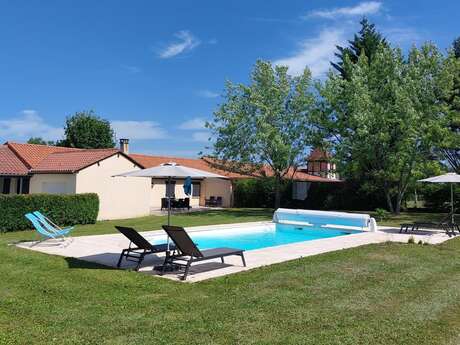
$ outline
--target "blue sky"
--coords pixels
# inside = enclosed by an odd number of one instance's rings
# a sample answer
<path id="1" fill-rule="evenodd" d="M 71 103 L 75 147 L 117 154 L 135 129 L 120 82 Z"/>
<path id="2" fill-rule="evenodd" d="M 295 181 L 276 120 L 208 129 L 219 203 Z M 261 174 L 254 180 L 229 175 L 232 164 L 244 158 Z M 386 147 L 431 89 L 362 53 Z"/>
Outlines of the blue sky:
<path id="1" fill-rule="evenodd" d="M 265 0 L 239 1 L 126 1 L 48 0 L 10 1 L 0 0 L 0 141 L 25 141 L 31 136 L 41 136 L 47 139 L 61 138 L 65 117 L 81 110 L 92 109 L 101 116 L 111 121 L 118 138 L 127 137 L 131 139 L 131 152 L 165 155 L 194 156 L 206 146 L 207 133 L 203 126 L 220 102 L 225 80 L 245 83 L 256 59 L 261 58 L 288 65 L 292 74 L 296 74 L 306 65 L 310 67 L 315 77 L 320 78 L 327 72 L 337 44 L 344 44 L 359 28 L 359 19 L 365 14 L 392 43 L 406 49 L 412 45 L 432 40 L 444 51 L 460 33 L 457 15 L 460 11 L 460 1 L 269 1 Z"/>

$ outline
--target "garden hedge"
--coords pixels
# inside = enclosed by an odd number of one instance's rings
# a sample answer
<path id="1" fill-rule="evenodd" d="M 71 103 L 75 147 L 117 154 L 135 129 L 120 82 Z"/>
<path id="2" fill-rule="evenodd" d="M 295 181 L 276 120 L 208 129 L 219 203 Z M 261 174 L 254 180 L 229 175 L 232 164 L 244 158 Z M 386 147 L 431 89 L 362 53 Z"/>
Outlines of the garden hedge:
<path id="1" fill-rule="evenodd" d="M 69 225 L 95 223 L 99 210 L 99 199 L 97 194 L 93 193 L 86 194 L 66 195 L 40 194 L 0 195 L 0 232 L 15 231 L 31 229 L 32 225 L 24 216 L 26 213 L 38 210 L 46 215 L 57 224 L 62 226 Z"/>

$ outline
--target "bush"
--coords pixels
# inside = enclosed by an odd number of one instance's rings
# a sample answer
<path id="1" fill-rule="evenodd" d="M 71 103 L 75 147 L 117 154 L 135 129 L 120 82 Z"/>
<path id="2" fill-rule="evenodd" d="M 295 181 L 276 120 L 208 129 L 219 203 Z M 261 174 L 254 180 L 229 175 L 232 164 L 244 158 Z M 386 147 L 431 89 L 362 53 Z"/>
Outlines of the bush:
<path id="1" fill-rule="evenodd" d="M 15 231 L 31 229 L 31 223 L 23 216 L 27 213 L 35 211 L 39 211 L 45 214 L 57 224 L 62 226 L 69 225 L 95 223 L 99 210 L 99 199 L 97 194 L 92 193 L 87 194 L 65 195 L 42 194 L 0 195 L 0 232 Z"/>
<path id="2" fill-rule="evenodd" d="M 378 221 L 382 221 L 388 219 L 389 217 L 389 213 L 386 209 L 380 208 L 376 208 L 375 211 L 375 215 Z"/>
<path id="3" fill-rule="evenodd" d="M 275 203 L 275 182 L 273 178 L 268 177 L 264 178 L 258 178 L 244 179 L 235 181 L 234 190 L 234 207 L 250 207 L 273 208 Z M 281 184 L 281 202 L 284 207 L 288 206 L 287 202 L 291 199 L 291 185 L 288 180 Z"/>

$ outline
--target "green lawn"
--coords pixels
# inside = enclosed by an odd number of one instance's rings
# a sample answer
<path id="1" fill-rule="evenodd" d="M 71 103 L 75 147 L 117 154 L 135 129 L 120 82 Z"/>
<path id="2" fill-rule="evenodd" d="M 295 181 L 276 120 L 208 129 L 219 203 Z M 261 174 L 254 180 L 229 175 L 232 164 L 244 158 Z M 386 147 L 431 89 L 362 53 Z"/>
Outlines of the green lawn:
<path id="1" fill-rule="evenodd" d="M 194 284 L 180 283 L 129 271 L 116 270 L 76 260 L 50 256 L 8 246 L 9 242 L 34 238 L 32 231 L 0 235 L 0 344 L 296 344 L 460 344 L 460 238 L 438 246 L 395 244 L 372 245 L 305 258 Z M 270 219 L 270 212 L 263 210 L 227 210 L 207 213 L 174 216 L 174 224 L 192 225 Z M 131 224 L 145 230 L 158 228 L 164 221 L 164 217 L 147 217 L 128 221 L 106 222 L 78 227 L 76 235 L 112 232 L 113 224 Z M 403 215 L 386 222 L 395 223 L 415 215 Z M 419 219 L 432 216 L 416 215 Z"/>

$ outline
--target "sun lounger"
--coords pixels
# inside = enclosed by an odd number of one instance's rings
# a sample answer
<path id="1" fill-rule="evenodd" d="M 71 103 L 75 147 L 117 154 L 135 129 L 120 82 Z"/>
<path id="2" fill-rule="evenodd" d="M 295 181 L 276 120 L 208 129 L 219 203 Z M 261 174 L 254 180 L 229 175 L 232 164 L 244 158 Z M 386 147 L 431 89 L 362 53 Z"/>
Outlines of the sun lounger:
<path id="1" fill-rule="evenodd" d="M 126 261 L 130 261 L 137 262 L 137 266 L 135 268 L 136 272 L 139 268 L 146 255 L 151 254 L 155 254 L 169 251 L 168 250 L 168 244 L 157 244 L 159 245 L 152 244 L 148 241 L 134 229 L 129 227 L 115 226 L 115 228 L 130 240 L 129 247 L 125 249 L 123 249 L 118 261 L 117 266 L 119 268 L 121 264 L 123 257 L 125 257 Z M 172 243 L 169 247 L 169 250 L 175 250 L 175 247 Z"/>
<path id="2" fill-rule="evenodd" d="M 405 223 L 401 224 L 400 229 L 400 233 L 404 232 L 406 233 L 410 231 L 417 231 L 421 229 L 440 229 L 446 232 L 447 235 L 455 235 L 455 229 L 460 233 L 460 228 L 458 224 L 451 222 L 451 213 L 450 213 L 441 220 L 442 221 L 436 222 L 421 222 Z"/>
<path id="3" fill-rule="evenodd" d="M 46 228 L 40 220 L 40 219 L 35 216 L 35 215 L 31 213 L 26 213 L 25 216 L 32 224 L 36 231 L 40 234 L 41 238 L 40 242 L 48 239 L 65 240 L 65 236 L 63 234 L 59 234 L 48 230 Z"/>
<path id="4" fill-rule="evenodd" d="M 204 250 L 200 251 L 185 230 L 181 227 L 163 225 L 163 228 L 175 244 L 178 253 L 166 256 L 164 268 L 168 264 L 175 265 L 186 268 L 181 279 L 186 280 L 191 264 L 196 262 L 220 258 L 223 264 L 224 262 L 224 257 L 236 255 L 241 257 L 244 266 L 246 266 L 244 255 L 244 250 L 224 247 Z"/>
<path id="5" fill-rule="evenodd" d="M 50 220 L 48 217 L 44 216 L 41 212 L 37 211 L 33 212 L 33 214 L 38 218 L 45 228 L 50 232 L 51 232 L 55 233 L 59 235 L 66 236 L 75 228 L 73 227 L 61 228 Z"/>

